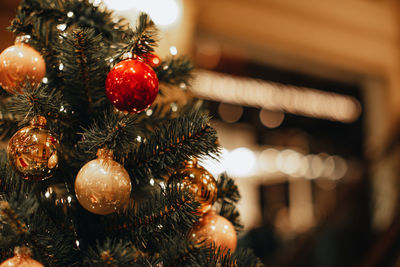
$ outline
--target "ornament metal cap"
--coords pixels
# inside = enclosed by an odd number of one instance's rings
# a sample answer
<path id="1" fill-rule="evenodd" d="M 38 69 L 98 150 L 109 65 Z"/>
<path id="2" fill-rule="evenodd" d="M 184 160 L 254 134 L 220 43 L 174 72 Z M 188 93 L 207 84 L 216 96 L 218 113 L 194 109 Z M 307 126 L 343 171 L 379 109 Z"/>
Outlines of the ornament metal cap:
<path id="1" fill-rule="evenodd" d="M 197 160 L 195 157 L 191 156 L 188 160 L 185 161 L 185 167 L 193 167 L 197 166 L 198 161 Z"/>
<path id="2" fill-rule="evenodd" d="M 38 115 L 40 116 L 37 116 L 31 119 L 30 124 L 31 126 L 35 126 L 42 127 L 46 126 L 47 122 L 46 118 L 42 116 Z"/>
<path id="3" fill-rule="evenodd" d="M 14 250 L 14 254 L 17 256 L 30 256 L 28 257 L 32 256 L 32 252 L 31 249 L 25 246 L 21 246 L 23 247 L 15 247 Z"/>
<path id="4" fill-rule="evenodd" d="M 114 158 L 113 151 L 107 148 L 101 148 L 97 150 L 96 156 L 99 158 L 108 159 L 112 159 Z"/>

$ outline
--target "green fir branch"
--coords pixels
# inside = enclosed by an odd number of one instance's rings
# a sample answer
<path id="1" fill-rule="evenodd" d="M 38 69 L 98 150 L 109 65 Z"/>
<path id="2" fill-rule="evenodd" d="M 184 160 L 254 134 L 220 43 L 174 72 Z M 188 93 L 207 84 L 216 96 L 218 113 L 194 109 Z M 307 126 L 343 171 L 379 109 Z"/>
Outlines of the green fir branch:
<path id="1" fill-rule="evenodd" d="M 56 89 L 50 89 L 48 85 L 42 83 L 36 88 L 32 89 L 29 83 L 26 83 L 25 87 L 22 94 L 18 94 L 12 97 L 8 103 L 10 112 L 11 112 L 18 118 L 22 118 L 19 124 L 25 124 L 34 117 L 39 115 L 56 119 L 60 119 L 64 120 L 67 116 L 65 115 L 70 115 L 65 111 L 70 110 L 67 103 L 64 102 L 62 93 Z"/>
<path id="2" fill-rule="evenodd" d="M 151 177 L 160 178 L 171 173 L 180 166 L 180 164 L 191 156 L 200 157 L 208 155 L 217 154 L 219 149 L 216 132 L 209 124 L 209 116 L 193 110 L 191 113 L 183 114 L 165 124 L 160 125 L 146 141 L 141 143 L 137 149 L 129 154 L 126 163 L 127 169 L 132 171 L 130 172 L 131 176 L 136 183 L 147 183 Z"/>
<path id="3" fill-rule="evenodd" d="M 167 237 L 165 242 L 164 240 L 163 248 L 160 252 L 160 262 L 162 262 L 164 266 L 189 267 L 202 267 L 221 266 L 216 264 L 212 265 L 210 263 L 210 259 L 214 258 L 213 253 L 214 255 L 213 247 L 210 246 L 203 243 L 197 244 L 195 240 L 190 239 L 185 236 L 176 236 Z"/>
<path id="4" fill-rule="evenodd" d="M 95 31 L 91 29 L 78 29 L 72 29 L 66 32 L 65 36 L 62 36 L 63 42 L 57 48 L 59 56 L 58 60 L 60 65 L 58 73 L 59 80 L 64 96 L 81 117 L 85 118 L 87 113 L 91 111 L 95 112 L 102 111 L 109 106 L 105 92 L 105 81 L 108 69 L 108 65 L 105 60 L 106 47 L 101 43 L 103 39 L 101 35 L 96 35 Z"/>
<path id="5" fill-rule="evenodd" d="M 0 102 L 0 140 L 4 141 L 9 139 L 19 128 L 18 123 L 18 122 L 22 119 L 17 117 L 14 113 L 9 110 L 8 104 L 7 102 L 9 98 L 5 99 L 1 99 Z"/>
<path id="6" fill-rule="evenodd" d="M 123 158 L 132 146 L 136 143 L 136 138 L 142 133 L 136 122 L 136 115 L 132 114 L 122 115 L 109 109 L 104 112 L 102 117 L 97 121 L 95 122 L 81 133 L 82 137 L 81 141 L 78 144 L 79 150 L 84 152 L 89 158 L 93 158 L 99 148 L 107 148 L 113 152 L 117 160 Z"/>
<path id="7" fill-rule="evenodd" d="M 84 266 L 112 267 L 144 266 L 153 266 L 146 258 L 142 253 L 135 248 L 131 242 L 126 241 L 122 240 L 118 240 L 107 238 L 103 243 L 97 242 L 95 248 L 89 247 L 87 255 L 84 259 Z"/>
<path id="8" fill-rule="evenodd" d="M 235 205 L 235 204 L 228 202 L 223 202 L 221 206 L 218 209 L 218 211 L 219 215 L 224 217 L 230 221 L 234 227 L 237 233 L 240 233 L 243 229 L 244 228 L 240 221 L 240 215 Z"/>
<path id="9" fill-rule="evenodd" d="M 131 39 L 116 55 L 112 57 L 112 61 L 116 63 L 124 59 L 129 53 L 131 58 L 135 55 L 140 56 L 143 54 L 153 52 L 155 47 L 157 46 L 158 40 L 158 29 L 154 23 L 147 14 L 141 13 L 138 19 L 138 24 L 135 31 L 131 37 Z"/>
<path id="10" fill-rule="evenodd" d="M 160 245 L 165 236 L 169 234 L 179 235 L 187 232 L 199 218 L 195 213 L 199 203 L 193 201 L 191 193 L 186 190 L 182 190 L 178 187 L 172 186 L 160 190 L 158 194 L 153 194 L 151 198 L 138 204 L 137 210 L 126 213 L 129 223 L 130 237 L 139 249 L 146 251 L 157 252 Z"/>
<path id="11" fill-rule="evenodd" d="M 186 86 L 192 78 L 192 72 L 194 67 L 188 58 L 184 56 L 178 57 L 172 57 L 165 60 L 158 67 L 154 69 L 160 82 L 161 82 L 173 85 L 181 85 L 183 82 Z"/>
<path id="12" fill-rule="evenodd" d="M 237 203 L 240 199 L 241 197 L 238 188 L 233 179 L 229 177 L 226 173 L 223 173 L 223 174 L 219 176 L 219 178 L 217 182 L 218 191 L 217 196 L 217 200 L 220 202 L 224 202 Z"/>
<path id="13" fill-rule="evenodd" d="M 101 34 L 110 42 L 120 42 L 133 34 L 131 29 L 129 28 L 127 20 L 120 18 L 115 18 L 113 12 L 108 10 L 101 5 L 94 6 L 89 0 L 75 1 L 49 0 L 23 0 L 20 4 L 15 18 L 8 29 L 17 35 L 24 34 L 30 34 L 35 41 L 41 43 L 42 47 L 44 48 L 49 46 L 49 41 L 51 36 L 56 36 L 58 31 L 57 25 L 64 23 L 67 28 L 72 27 L 93 28 L 97 34 Z"/>

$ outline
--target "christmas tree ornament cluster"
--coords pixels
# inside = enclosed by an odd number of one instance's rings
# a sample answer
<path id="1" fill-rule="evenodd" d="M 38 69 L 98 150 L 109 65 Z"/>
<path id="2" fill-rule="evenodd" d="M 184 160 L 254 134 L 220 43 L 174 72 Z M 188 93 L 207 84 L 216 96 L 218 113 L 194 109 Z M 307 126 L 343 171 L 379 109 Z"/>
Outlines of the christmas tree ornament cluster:
<path id="1" fill-rule="evenodd" d="M 5 49 L 0 55 L 0 86 L 10 94 L 22 93 L 25 82 L 29 82 L 32 88 L 36 87 L 42 80 L 46 72 L 46 67 L 44 59 L 39 52 L 27 44 L 23 43 L 16 43 L 16 44 Z"/>
<path id="2" fill-rule="evenodd" d="M 78 200 L 82 207 L 95 214 L 104 215 L 110 214 L 122 208 L 129 202 L 131 191 L 131 181 L 128 173 L 122 165 L 113 160 L 113 155 L 112 151 L 105 149 L 99 149 L 97 153 L 97 158 L 87 163 L 81 168 L 76 177 L 75 184 L 75 193 Z"/>
<path id="3" fill-rule="evenodd" d="M 198 211 L 199 214 L 205 213 L 210 210 L 212 206 L 216 200 L 218 190 L 216 181 L 212 175 L 208 171 L 198 164 L 197 160 L 194 158 L 189 159 L 191 160 L 186 161 L 184 167 L 180 169 L 174 174 L 173 179 L 174 182 L 178 182 L 182 188 L 188 188 L 193 194 L 196 202 L 199 202 L 200 204 Z"/>
<path id="4" fill-rule="evenodd" d="M 0 267 L 44 267 L 42 264 L 35 260 L 31 258 L 30 251 L 30 250 L 24 247 L 22 248 L 17 247 L 14 251 L 15 253 L 14 257 L 8 259 L 2 263 L 1 262 Z"/>
<path id="5" fill-rule="evenodd" d="M 9 163 L 22 178 L 29 180 L 40 181 L 51 177 L 58 166 L 58 154 L 57 150 L 59 145 L 58 141 L 49 130 L 45 129 L 47 122 L 43 116 L 37 116 L 32 119 L 29 126 L 23 128 L 16 132 L 11 138 L 8 143 L 7 150 L 7 154 Z"/>
<path id="6" fill-rule="evenodd" d="M 106 80 L 106 93 L 108 98 L 117 109 L 121 111 L 132 112 L 139 112 L 149 107 L 154 101 L 157 96 L 159 83 L 156 74 L 152 68 L 141 60 L 131 59 L 126 59 L 115 65 L 108 74 Z"/>
<path id="7" fill-rule="evenodd" d="M 237 235 L 235 230 L 231 222 L 222 216 L 218 215 L 214 210 L 210 210 L 209 212 L 205 213 L 198 223 L 194 225 L 189 234 L 189 237 L 192 238 L 198 243 L 204 242 L 208 244 L 214 243 L 216 247 L 220 247 L 222 252 L 222 253 L 226 254 L 229 249 L 232 254 L 235 250 L 237 245 Z"/>

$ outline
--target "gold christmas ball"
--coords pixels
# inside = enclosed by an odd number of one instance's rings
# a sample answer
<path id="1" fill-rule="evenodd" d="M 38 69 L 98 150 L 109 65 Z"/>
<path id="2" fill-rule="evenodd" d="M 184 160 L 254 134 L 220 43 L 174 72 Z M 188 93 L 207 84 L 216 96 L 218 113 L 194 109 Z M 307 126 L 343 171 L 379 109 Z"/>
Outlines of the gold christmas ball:
<path id="1" fill-rule="evenodd" d="M 22 93 L 22 89 L 21 86 L 28 80 L 33 88 L 37 86 L 42 80 L 46 72 L 46 67 L 45 62 L 41 54 L 29 45 L 22 43 L 18 43 L 9 47 L 0 54 L 0 84 L 5 90 L 11 94 Z"/>
<path id="2" fill-rule="evenodd" d="M 186 162 L 184 168 L 177 171 L 176 176 L 182 186 L 189 188 L 194 195 L 195 201 L 200 203 L 199 212 L 202 213 L 209 211 L 216 200 L 217 196 L 217 184 L 213 176 L 206 170 L 202 167 L 198 165 L 196 159 L 192 158 L 192 159 Z"/>
<path id="3" fill-rule="evenodd" d="M 32 119 L 29 126 L 23 128 L 16 132 L 11 138 L 8 143 L 7 152 L 9 163 L 22 178 L 30 180 L 38 181 L 46 179 L 52 176 L 58 165 L 58 157 L 57 153 L 58 141 L 50 132 L 50 131 L 44 128 L 46 125 L 46 118 L 39 116 Z"/>
<path id="4" fill-rule="evenodd" d="M 98 158 L 95 159 L 87 163 L 82 167 L 77 175 L 75 182 L 75 191 L 78 201 L 84 208 L 93 213 L 101 215 L 109 214 L 116 211 L 127 204 L 129 202 L 131 190 L 131 181 L 128 173 L 122 165 L 113 160 L 112 152 L 105 149 L 99 149 L 97 153 Z"/>
<path id="5" fill-rule="evenodd" d="M 30 251 L 25 248 L 16 248 L 15 251 L 15 256 L 7 260 L 0 264 L 0 267 L 44 267 L 42 264 L 35 260 L 30 257 Z"/>
<path id="6" fill-rule="evenodd" d="M 229 248 L 231 253 L 235 251 L 237 244 L 237 237 L 236 232 L 233 226 L 230 221 L 223 217 L 217 214 L 215 211 L 211 210 L 205 214 L 199 221 L 192 229 L 189 234 L 189 237 L 192 238 L 198 242 L 215 243 L 216 247 L 221 247 L 221 251 L 224 253 L 227 253 Z"/>

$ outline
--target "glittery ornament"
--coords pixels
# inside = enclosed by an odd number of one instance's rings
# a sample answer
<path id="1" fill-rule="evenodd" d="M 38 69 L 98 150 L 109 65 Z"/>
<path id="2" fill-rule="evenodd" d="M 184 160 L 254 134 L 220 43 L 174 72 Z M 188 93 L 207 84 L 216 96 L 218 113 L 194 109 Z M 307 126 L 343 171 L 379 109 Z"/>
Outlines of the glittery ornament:
<path id="1" fill-rule="evenodd" d="M 15 256 L 7 260 L 0 264 L 0 267 L 44 267 L 42 264 L 35 260 L 30 257 L 30 251 L 26 248 L 16 248 L 15 251 Z"/>
<path id="2" fill-rule="evenodd" d="M 197 224 L 195 224 L 189 234 L 189 237 L 192 238 L 198 242 L 215 243 L 215 247 L 221 247 L 221 251 L 226 254 L 229 248 L 231 253 L 235 251 L 237 244 L 237 235 L 235 230 L 233 226 L 230 221 L 223 217 L 219 215 L 214 211 L 209 211 L 201 218 Z"/>
<path id="3" fill-rule="evenodd" d="M 46 71 L 45 61 L 39 52 L 27 44 L 22 43 L 18 43 L 5 49 L 0 55 L 0 84 L 2 88 L 11 94 L 22 93 L 22 87 L 25 82 L 29 81 L 32 87 L 37 86 L 42 80 L 45 75 Z"/>
<path id="4" fill-rule="evenodd" d="M 206 170 L 197 163 L 197 159 L 193 158 L 186 162 L 184 167 L 176 172 L 173 177 L 173 181 L 179 182 L 182 187 L 189 188 L 194 195 L 195 201 L 200 203 L 199 212 L 202 213 L 208 212 L 216 200 L 217 194 L 217 184 L 213 176 Z"/>
<path id="5" fill-rule="evenodd" d="M 45 118 L 41 116 L 37 116 L 31 120 L 30 125 L 21 129 L 14 134 L 9 141 L 7 149 L 8 160 L 10 164 L 21 177 L 25 179 L 38 181 L 46 179 L 52 176 L 58 165 L 58 157 L 57 152 L 58 142 L 56 138 L 52 135 L 50 131 L 45 128 L 47 122 Z"/>
<path id="6" fill-rule="evenodd" d="M 109 214 L 118 210 L 127 204 L 129 200 L 131 191 L 131 181 L 128 173 L 122 165 L 113 160 L 113 155 L 111 151 L 104 149 L 99 149 L 97 153 L 98 158 L 95 159 L 87 163 L 82 167 L 77 175 L 75 182 L 75 191 L 78 201 L 84 208 L 93 213 L 103 215 Z"/>
<path id="7" fill-rule="evenodd" d="M 133 59 L 128 59 L 118 63 L 111 70 L 107 76 L 106 83 L 106 93 L 108 98 L 118 110 L 130 112 L 139 112 L 149 107 L 154 101 L 158 93 L 158 79 L 153 69 L 142 61 Z"/>

